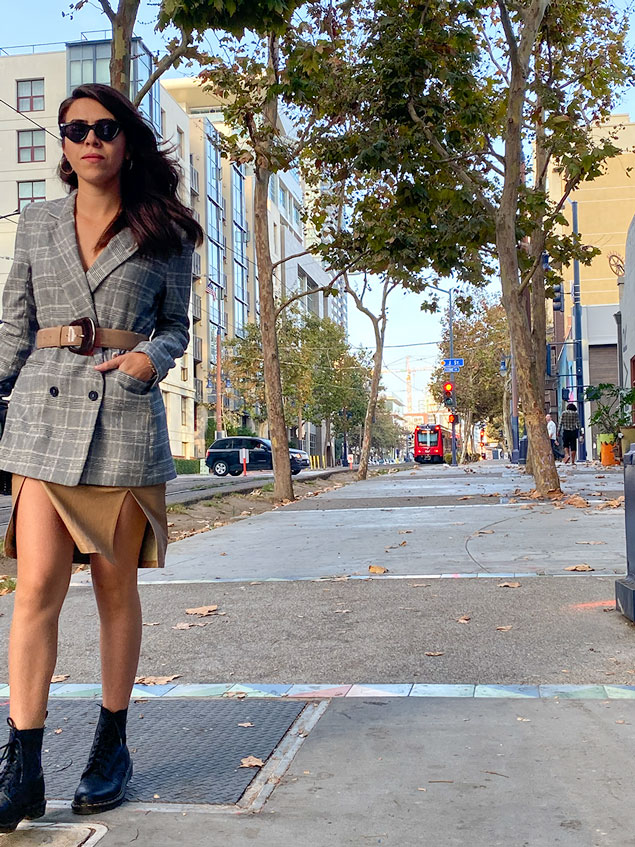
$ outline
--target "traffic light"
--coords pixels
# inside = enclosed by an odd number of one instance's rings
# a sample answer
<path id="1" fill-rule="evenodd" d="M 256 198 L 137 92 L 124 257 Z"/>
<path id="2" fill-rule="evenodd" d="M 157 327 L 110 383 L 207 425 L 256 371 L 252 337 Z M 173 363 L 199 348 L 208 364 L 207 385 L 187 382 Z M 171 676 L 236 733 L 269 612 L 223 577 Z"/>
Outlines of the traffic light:
<path id="1" fill-rule="evenodd" d="M 480 430 L 480 441 L 483 442 L 484 442 L 485 436 L 485 430 L 486 429 L 482 428 Z"/>
<path id="2" fill-rule="evenodd" d="M 553 311 L 564 311 L 563 292 L 563 285 L 559 283 L 554 285 L 553 290 Z"/>
<path id="3" fill-rule="evenodd" d="M 448 420 L 450 424 L 458 424 L 459 422 L 459 417 L 458 415 L 454 413 L 450 413 L 448 417 Z"/>
<path id="4" fill-rule="evenodd" d="M 443 386 L 444 394 L 444 405 L 449 408 L 455 406 L 454 393 L 454 384 L 448 380 Z"/>

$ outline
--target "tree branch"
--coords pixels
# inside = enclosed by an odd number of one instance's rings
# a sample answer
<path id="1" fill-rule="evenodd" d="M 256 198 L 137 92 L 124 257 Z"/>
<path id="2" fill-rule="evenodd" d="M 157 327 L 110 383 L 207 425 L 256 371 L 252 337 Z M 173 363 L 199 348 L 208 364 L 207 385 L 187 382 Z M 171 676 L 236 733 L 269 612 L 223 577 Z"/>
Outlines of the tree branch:
<path id="1" fill-rule="evenodd" d="M 332 287 L 332 283 L 324 286 L 318 287 L 300 292 L 291 297 L 283 303 L 276 309 L 275 316 L 277 319 L 283 310 L 293 303 L 312 294 L 330 291 Z M 331 281 L 333 282 L 338 278 L 336 277 Z"/>
<path id="2" fill-rule="evenodd" d="M 506 2 L 505 0 L 498 0 L 498 5 L 501 17 L 501 21 L 509 49 L 511 64 L 514 65 L 518 60 L 518 44 L 513 29 Z"/>
<path id="3" fill-rule="evenodd" d="M 408 103 L 408 111 L 413 121 L 419 125 L 437 153 L 442 157 L 443 161 L 447 162 L 455 174 L 464 185 L 473 192 L 482 205 L 490 215 L 494 216 L 496 211 L 494 206 L 485 194 L 482 187 L 461 167 L 450 156 L 447 150 L 430 131 L 416 111 L 411 98 Z"/>
<path id="4" fill-rule="evenodd" d="M 185 54 L 191 45 L 192 34 L 192 30 L 181 30 L 182 38 L 181 43 L 175 47 L 172 51 L 164 56 L 157 64 L 153 72 L 137 94 L 134 101 L 134 105 L 138 106 L 157 80 L 179 59 Z M 101 2 L 108 2 L 108 0 L 101 0 Z"/>
<path id="5" fill-rule="evenodd" d="M 311 254 L 311 251 L 307 249 L 307 250 L 290 255 L 272 264 L 272 271 L 286 262 L 290 260 Z"/>
<path id="6" fill-rule="evenodd" d="M 100 4 L 102 7 L 104 13 L 107 17 L 111 24 L 115 25 L 116 19 L 116 15 L 114 11 L 110 5 L 109 0 L 99 0 Z"/>

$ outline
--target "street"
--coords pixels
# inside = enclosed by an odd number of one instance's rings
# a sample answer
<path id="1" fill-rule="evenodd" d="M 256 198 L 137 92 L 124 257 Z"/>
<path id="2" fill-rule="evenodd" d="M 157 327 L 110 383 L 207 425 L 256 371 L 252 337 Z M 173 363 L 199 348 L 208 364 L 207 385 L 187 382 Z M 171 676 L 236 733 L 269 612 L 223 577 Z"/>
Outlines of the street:
<path id="1" fill-rule="evenodd" d="M 631 844 L 629 765 L 635 715 L 635 630 L 614 608 L 614 575 L 625 572 L 621 471 L 591 466 L 562 471 L 564 499 L 552 502 L 530 499 L 531 478 L 499 461 L 462 468 L 434 466 L 388 472 L 172 543 L 165 570 L 139 572 L 145 625 L 138 684 L 132 695 L 130 736 L 136 753 L 130 803 L 96 818 L 103 847 L 134 843 L 164 847 L 180 840 L 193 845 L 209 844 L 210 835 L 226 844 L 389 845 L 520 845 L 527 847 Z M 44 823 L 24 824 L 8 844 L 40 845 L 47 825 L 54 844 L 76 844 L 77 822 L 67 806 L 99 689 L 97 616 L 87 573 L 76 573 L 62 616 L 57 673 L 68 677 L 53 685 L 45 743 L 51 801 Z M 0 633 L 6 644 L 12 598 L 0 597 Z M 246 775 L 239 762 L 249 754 L 261 757 L 262 769 Z M 0 681 L 8 678 L 3 656 Z M 201 606 L 218 607 L 200 617 Z"/>

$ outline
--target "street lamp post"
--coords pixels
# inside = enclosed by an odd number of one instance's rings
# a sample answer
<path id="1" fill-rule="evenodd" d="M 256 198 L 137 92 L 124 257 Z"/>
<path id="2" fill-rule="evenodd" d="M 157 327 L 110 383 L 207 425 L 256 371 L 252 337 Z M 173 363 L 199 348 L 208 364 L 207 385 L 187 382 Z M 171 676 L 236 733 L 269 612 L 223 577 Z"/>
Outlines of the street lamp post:
<path id="1" fill-rule="evenodd" d="M 449 355 L 452 360 L 454 357 L 453 320 L 453 290 L 451 287 L 447 292 L 449 296 Z M 452 466 L 457 466 L 456 445 L 456 415 L 453 413 L 451 425 L 451 462 Z M 452 398 L 456 404 L 455 391 L 453 387 Z M 457 408 L 454 405 L 453 409 Z"/>
<path id="2" fill-rule="evenodd" d="M 586 461 L 584 398 L 583 362 L 582 355 L 582 314 L 580 294 L 580 268 L 578 259 L 574 259 L 573 304 L 574 334 L 574 345 L 576 380 L 576 396 L 580 426 L 581 439 L 578 452 L 580 461 Z M 578 206 L 577 201 L 570 201 L 572 206 L 572 227 L 574 235 L 578 235 Z"/>

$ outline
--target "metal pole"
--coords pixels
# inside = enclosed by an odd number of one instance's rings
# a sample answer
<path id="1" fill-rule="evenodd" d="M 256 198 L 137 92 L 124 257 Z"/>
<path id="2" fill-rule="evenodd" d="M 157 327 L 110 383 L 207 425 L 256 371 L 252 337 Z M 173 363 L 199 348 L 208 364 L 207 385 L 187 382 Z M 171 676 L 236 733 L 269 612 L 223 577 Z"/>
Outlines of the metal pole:
<path id="1" fill-rule="evenodd" d="M 585 439 L 584 390 L 582 350 L 582 314 L 580 298 L 580 269 L 578 260 L 574 258 L 573 305 L 573 309 L 575 340 L 574 348 L 575 354 L 576 382 L 576 395 L 580 425 L 580 433 L 582 437 L 579 443 L 578 456 L 581 461 L 585 461 L 587 457 Z M 578 229 L 578 206 L 577 201 L 571 201 L 572 209 L 572 228 L 575 235 L 579 234 Z"/>
<path id="2" fill-rule="evenodd" d="M 222 421 L 222 366 L 221 353 L 222 349 L 221 342 L 221 328 L 219 324 L 217 328 L 216 345 L 216 438 L 222 437 L 222 432 L 223 428 Z"/>
<path id="3" fill-rule="evenodd" d="M 453 321 L 453 298 L 452 300 L 453 289 L 449 288 L 449 353 L 451 360 L 454 356 Z M 451 444 L 452 466 L 457 466 L 456 445 L 456 424 L 454 419 L 451 425 Z M 454 380 L 452 383 L 453 387 L 452 394 L 453 403 L 452 410 L 455 417 L 456 414 L 456 402 L 454 384 Z"/>
<path id="4" fill-rule="evenodd" d="M 511 414 L 512 444 L 511 462 L 515 464 L 519 463 L 519 427 L 518 404 L 518 389 L 514 353 L 512 348 L 511 353 L 511 375 L 512 379 Z"/>

